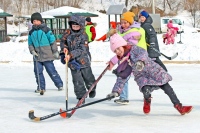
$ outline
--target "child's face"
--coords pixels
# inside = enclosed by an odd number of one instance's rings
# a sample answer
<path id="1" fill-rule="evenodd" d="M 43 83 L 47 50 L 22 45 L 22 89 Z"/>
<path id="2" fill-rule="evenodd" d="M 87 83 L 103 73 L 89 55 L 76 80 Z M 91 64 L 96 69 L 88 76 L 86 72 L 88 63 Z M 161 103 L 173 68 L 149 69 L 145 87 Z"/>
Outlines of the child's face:
<path id="1" fill-rule="evenodd" d="M 140 16 L 139 19 L 140 22 L 144 22 L 146 19 L 146 17 L 142 16 Z"/>
<path id="2" fill-rule="evenodd" d="M 72 23 L 72 29 L 76 31 L 76 30 L 80 30 L 80 25 L 73 25 Z"/>
<path id="3" fill-rule="evenodd" d="M 123 29 L 126 29 L 130 27 L 130 23 L 125 20 L 121 20 L 121 25 Z"/>
<path id="4" fill-rule="evenodd" d="M 41 24 L 41 21 L 37 20 L 33 20 L 33 25 L 36 25 L 37 26 Z"/>
<path id="5" fill-rule="evenodd" d="M 124 54 L 124 49 L 121 45 L 121 47 L 116 48 L 114 52 L 117 56 L 122 57 Z"/>

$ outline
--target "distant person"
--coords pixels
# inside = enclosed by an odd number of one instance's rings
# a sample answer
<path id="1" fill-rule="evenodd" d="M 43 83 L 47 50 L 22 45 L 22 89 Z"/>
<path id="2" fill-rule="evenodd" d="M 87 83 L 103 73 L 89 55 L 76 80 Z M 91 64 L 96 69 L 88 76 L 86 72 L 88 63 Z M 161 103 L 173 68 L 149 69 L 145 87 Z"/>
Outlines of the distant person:
<path id="1" fill-rule="evenodd" d="M 58 90 L 59 91 L 63 89 L 63 82 L 60 77 L 56 70 L 53 62 L 54 60 L 59 58 L 59 55 L 56 43 L 55 42 L 55 37 L 50 29 L 46 25 L 43 21 L 42 17 L 40 13 L 36 12 L 31 15 L 31 23 L 33 23 L 33 25 L 31 31 L 29 32 L 28 39 L 28 44 L 30 53 L 33 55 L 34 59 L 33 58 L 34 64 L 34 70 L 36 81 L 38 86 L 35 92 L 40 94 L 43 95 L 46 90 L 46 86 L 45 79 L 43 73 L 43 68 L 44 66 L 48 74 L 54 83 Z M 39 78 L 38 76 L 39 74 Z"/>
<path id="2" fill-rule="evenodd" d="M 151 110 L 151 102 L 152 97 L 151 93 L 156 89 L 160 88 L 165 92 L 163 93 L 167 94 L 173 105 L 175 109 L 177 109 L 180 114 L 184 115 L 188 113 L 192 110 L 193 106 L 183 106 L 181 102 L 180 102 L 173 89 L 168 82 L 172 80 L 171 74 L 170 76 L 161 66 L 156 63 L 150 58 L 149 59 L 148 54 L 146 50 L 136 45 L 129 45 L 121 36 L 116 33 L 110 37 L 110 46 L 111 50 L 115 53 L 120 61 L 120 63 L 116 70 L 117 72 L 117 78 L 116 83 L 115 83 L 111 93 L 106 96 L 109 97 L 118 97 L 123 89 L 125 84 L 129 78 L 128 78 L 131 74 L 131 72 L 134 76 L 134 79 L 138 85 L 139 89 L 143 94 L 144 100 L 143 111 L 145 114 L 149 114 Z"/>
<path id="3" fill-rule="evenodd" d="M 159 58 L 160 54 L 156 52 L 153 48 L 157 49 L 159 52 L 159 47 L 157 38 L 157 34 L 156 34 L 155 30 L 152 25 L 153 21 L 151 17 L 147 11 L 143 10 L 142 9 L 139 13 L 139 20 L 141 23 L 141 27 L 145 30 L 145 34 L 146 40 L 147 45 L 150 45 L 147 47 L 147 51 L 150 58 L 151 58 L 157 63 L 165 70 L 167 71 L 167 69 L 165 65 L 163 63 Z"/>
<path id="4" fill-rule="evenodd" d="M 69 20 L 69 31 L 66 31 L 63 35 L 61 39 L 60 45 L 61 49 L 61 61 L 64 65 L 66 62 L 66 58 L 68 62 L 68 67 L 70 68 L 74 87 L 74 92 L 76 96 L 76 99 L 81 100 L 84 95 L 90 88 L 95 81 L 95 78 L 92 71 L 91 67 L 91 63 L 88 51 L 88 37 L 85 32 L 84 30 L 85 24 L 85 19 L 82 17 L 78 15 L 72 15 Z M 90 98 L 94 98 L 96 95 L 96 85 L 91 92 L 90 91 L 89 96 Z M 67 58 L 64 54 L 68 54 Z M 83 103 L 85 102 L 84 100 Z"/>
<path id="5" fill-rule="evenodd" d="M 85 31 L 88 36 L 88 44 L 94 41 L 96 37 L 96 32 L 95 28 L 96 24 L 92 23 L 90 16 L 89 18 L 88 16 L 85 20 L 85 25 L 86 23 L 85 30 Z M 88 48 L 88 51 L 90 58 L 91 61 L 91 55 L 89 51 L 89 46 Z"/>
<path id="6" fill-rule="evenodd" d="M 176 36 L 178 29 L 178 27 L 173 27 L 173 23 L 172 20 L 170 20 L 167 25 L 167 33 L 165 34 L 163 34 L 163 41 L 166 45 L 173 44 L 174 44 L 175 40 L 175 36 Z"/>
<path id="7" fill-rule="evenodd" d="M 33 25 L 30 19 L 27 19 L 27 24 L 28 30 L 29 32 L 32 28 L 32 24 Z"/>
<path id="8" fill-rule="evenodd" d="M 91 22 L 91 18 L 89 17 L 88 17 L 84 20 L 86 21 L 85 32 L 87 33 L 88 37 L 88 39 L 89 43 L 95 40 L 96 36 L 95 24 Z"/>

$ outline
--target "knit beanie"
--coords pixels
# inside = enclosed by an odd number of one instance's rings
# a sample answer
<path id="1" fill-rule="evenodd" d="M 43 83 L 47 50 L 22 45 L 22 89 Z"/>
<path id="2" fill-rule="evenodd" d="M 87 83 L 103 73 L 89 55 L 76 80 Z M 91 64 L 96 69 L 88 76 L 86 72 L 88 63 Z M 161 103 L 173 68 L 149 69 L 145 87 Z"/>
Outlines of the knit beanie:
<path id="1" fill-rule="evenodd" d="M 139 16 L 145 16 L 143 17 L 148 18 L 149 15 L 148 12 L 147 13 L 144 9 L 143 11 L 141 11 Z"/>
<path id="2" fill-rule="evenodd" d="M 87 17 L 86 20 L 87 22 L 91 22 L 91 18 L 89 17 Z"/>
<path id="3" fill-rule="evenodd" d="M 172 28 L 173 26 L 173 24 L 172 23 L 168 23 L 167 26 L 168 28 Z"/>
<path id="4" fill-rule="evenodd" d="M 116 33 L 117 34 L 115 34 L 110 37 L 110 47 L 113 52 L 119 47 L 127 45 L 127 43 L 120 35 Z"/>
<path id="5" fill-rule="evenodd" d="M 32 14 L 31 17 L 31 22 L 32 24 L 34 20 L 38 20 L 42 22 L 43 22 L 43 20 L 41 14 L 37 12 L 36 12 Z"/>
<path id="6" fill-rule="evenodd" d="M 131 24 L 133 24 L 135 14 L 132 12 L 128 12 L 130 11 L 123 13 L 121 17 L 121 20 L 125 20 Z"/>

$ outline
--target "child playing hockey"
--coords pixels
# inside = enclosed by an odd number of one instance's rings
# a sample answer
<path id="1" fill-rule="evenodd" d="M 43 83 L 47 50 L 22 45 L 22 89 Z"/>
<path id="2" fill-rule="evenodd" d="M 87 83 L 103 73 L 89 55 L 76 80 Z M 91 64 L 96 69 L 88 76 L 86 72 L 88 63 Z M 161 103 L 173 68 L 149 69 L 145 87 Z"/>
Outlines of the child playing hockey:
<path id="1" fill-rule="evenodd" d="M 86 33 L 84 31 L 85 24 L 85 20 L 83 17 L 76 15 L 72 15 L 69 21 L 70 30 L 69 31 L 64 33 L 61 39 L 60 47 L 62 52 L 63 50 L 63 54 L 61 51 L 61 61 L 64 65 L 65 63 L 65 57 L 64 53 L 68 53 L 67 61 L 68 60 L 69 60 L 68 65 L 71 71 L 73 83 L 74 85 L 74 91 L 77 99 L 80 100 L 86 92 L 86 88 L 89 89 L 95 81 L 95 78 L 92 72 L 91 65 L 88 48 L 88 37 Z M 90 98 L 94 98 L 96 94 L 96 85 L 91 92 L 90 91 L 89 96 Z"/>
<path id="2" fill-rule="evenodd" d="M 43 95 L 45 91 L 45 79 L 43 73 L 43 68 L 44 66 L 46 70 L 49 75 L 53 81 L 58 90 L 62 90 L 63 88 L 63 83 L 59 75 L 56 70 L 53 62 L 54 60 L 59 58 L 59 54 L 57 48 L 57 46 L 55 42 L 55 38 L 52 32 L 46 25 L 43 21 L 42 17 L 40 13 L 36 12 L 37 13 L 33 13 L 31 17 L 31 23 L 33 23 L 32 29 L 29 32 L 28 39 L 28 43 L 30 52 L 34 57 L 34 71 L 36 79 L 37 85 L 38 85 L 37 90 L 34 91 L 37 93 L 41 92 L 39 93 L 42 95 Z"/>
<path id="3" fill-rule="evenodd" d="M 120 36 L 121 36 L 131 45 L 136 45 L 144 49 L 147 49 L 147 47 L 145 39 L 145 33 L 144 29 L 140 27 L 140 24 L 134 21 L 134 16 L 136 15 L 132 12 L 128 12 L 130 11 L 123 13 L 120 19 L 120 25 L 115 29 L 111 29 L 107 34 L 107 36 L 111 36 L 117 32 Z M 121 93 L 119 99 L 115 99 L 114 102 L 119 104 L 123 104 L 124 105 L 129 104 L 128 95 L 128 82 L 126 82 L 124 86 L 124 88 Z M 114 56 L 109 62 L 109 70 L 111 70 L 114 65 L 117 64 L 118 60 L 117 56 Z"/>
<path id="4" fill-rule="evenodd" d="M 120 61 L 119 64 L 120 64 L 114 72 L 117 76 L 117 80 L 113 88 L 112 93 L 108 94 L 107 97 L 109 97 L 113 96 L 118 97 L 122 90 L 126 81 L 128 76 L 132 73 L 134 73 L 133 74 L 141 92 L 142 92 L 144 97 L 144 101 L 143 112 L 146 114 L 150 113 L 151 97 L 151 92 L 159 87 L 168 95 L 175 108 L 178 110 L 181 115 L 188 113 L 192 110 L 193 106 L 182 106 L 182 105 L 176 95 L 172 88 L 169 84 L 168 82 L 172 80 L 172 77 L 160 66 L 156 63 L 150 58 L 148 56 L 147 52 L 143 49 L 135 45 L 127 45 L 127 43 L 122 37 L 117 34 L 114 34 L 110 39 L 110 47 L 113 52 L 117 55 Z"/>

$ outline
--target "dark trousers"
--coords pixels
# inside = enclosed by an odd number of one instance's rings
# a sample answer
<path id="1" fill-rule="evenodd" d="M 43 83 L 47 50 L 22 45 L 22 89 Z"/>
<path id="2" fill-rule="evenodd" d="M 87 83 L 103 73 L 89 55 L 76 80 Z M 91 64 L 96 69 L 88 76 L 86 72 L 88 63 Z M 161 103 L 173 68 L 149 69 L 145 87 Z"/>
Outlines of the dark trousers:
<path id="1" fill-rule="evenodd" d="M 174 105 L 181 103 L 180 102 L 175 93 L 173 90 L 173 88 L 167 83 L 161 86 L 159 86 L 169 97 L 171 101 Z M 153 90 L 152 91 L 152 86 L 146 86 L 142 87 L 142 92 L 145 99 L 147 100 L 151 97 L 151 93 Z"/>
<path id="2" fill-rule="evenodd" d="M 79 99 L 83 97 L 83 96 L 86 92 L 86 87 L 88 91 L 92 85 L 95 81 L 95 78 L 92 72 L 92 71 L 91 67 L 86 67 L 88 68 L 82 68 L 79 70 L 73 70 L 71 69 L 72 78 L 74 86 L 74 92 L 78 100 Z M 96 86 L 95 86 L 92 91 L 94 91 L 96 88 Z"/>
<path id="3" fill-rule="evenodd" d="M 60 77 L 56 70 L 54 65 L 53 62 L 54 61 L 46 61 L 44 62 L 34 61 L 34 73 L 36 78 L 37 86 L 38 84 L 38 89 L 44 90 L 46 89 L 45 78 L 43 74 L 43 68 L 44 66 L 48 74 L 54 83 L 57 88 L 62 87 L 63 87 L 63 82 Z M 40 89 L 39 86 L 39 82 L 40 84 Z M 38 74 L 39 72 L 39 76 L 38 78 Z"/>
<path id="4" fill-rule="evenodd" d="M 168 71 L 166 67 L 163 63 L 159 58 L 160 57 L 156 57 L 156 60 L 153 62 L 155 62 L 161 66 L 166 72 Z"/>

